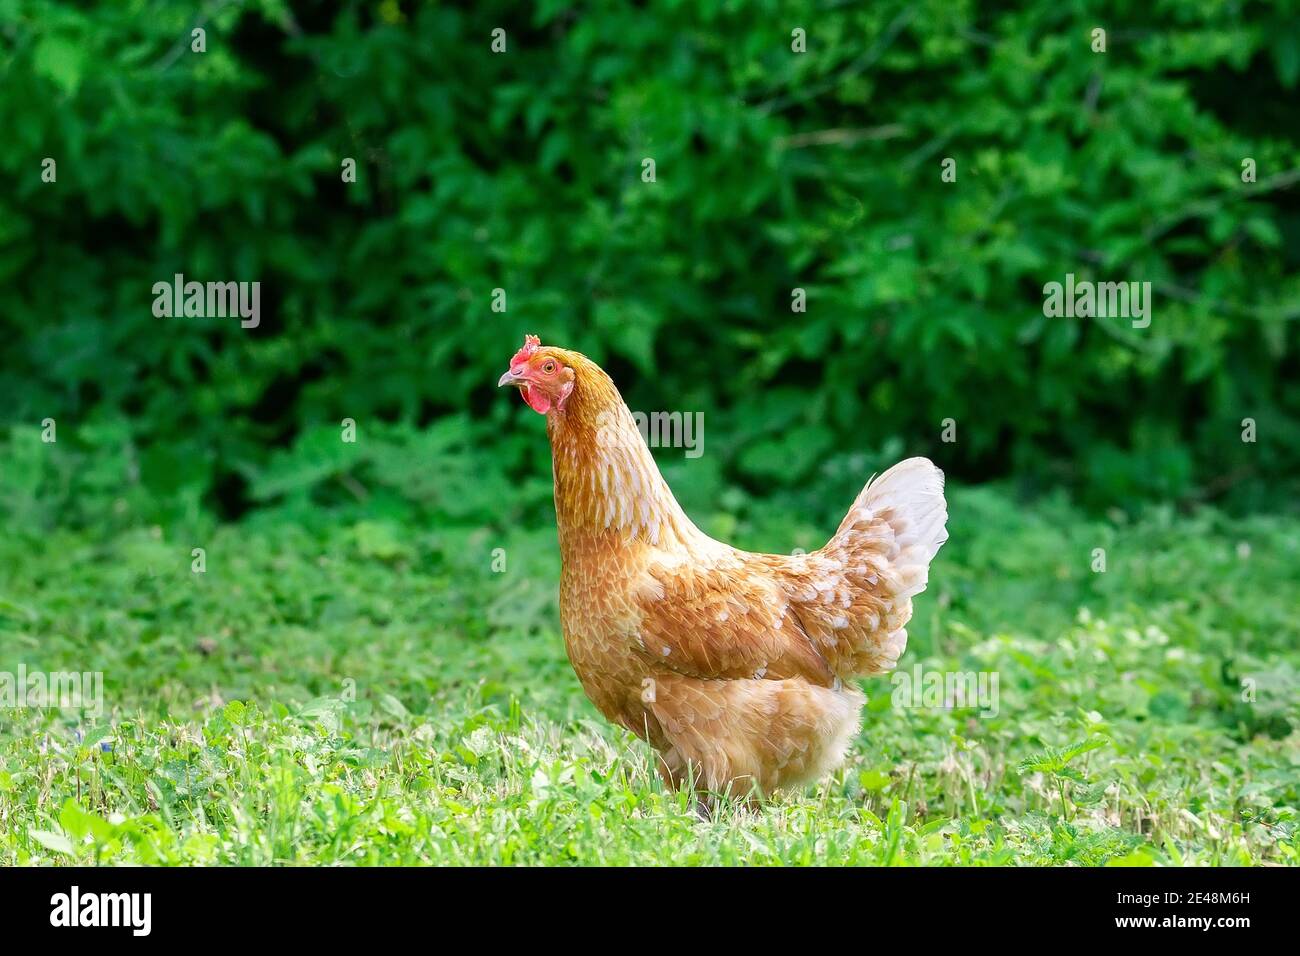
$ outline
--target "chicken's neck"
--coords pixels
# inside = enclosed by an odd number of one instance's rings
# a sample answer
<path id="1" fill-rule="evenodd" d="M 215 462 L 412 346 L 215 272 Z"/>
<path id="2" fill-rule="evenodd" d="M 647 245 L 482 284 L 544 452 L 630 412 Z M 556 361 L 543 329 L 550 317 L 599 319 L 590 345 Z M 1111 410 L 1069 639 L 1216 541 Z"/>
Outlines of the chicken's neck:
<path id="1" fill-rule="evenodd" d="M 611 399 L 598 405 L 582 401 L 576 393 L 566 410 L 548 415 L 548 433 L 552 446 L 555 499 L 562 557 L 568 558 L 575 550 L 597 542 L 605 546 L 642 542 L 667 548 L 688 544 L 705 538 L 685 514 L 665 482 L 629 410 L 615 391 Z"/>

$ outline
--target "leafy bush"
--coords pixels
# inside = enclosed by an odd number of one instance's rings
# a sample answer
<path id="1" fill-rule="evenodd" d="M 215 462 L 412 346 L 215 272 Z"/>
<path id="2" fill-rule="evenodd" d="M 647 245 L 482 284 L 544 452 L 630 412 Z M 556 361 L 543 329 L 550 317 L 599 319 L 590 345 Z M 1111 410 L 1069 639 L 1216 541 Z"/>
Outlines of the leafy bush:
<path id="1" fill-rule="evenodd" d="M 0 415 L 24 435 L 50 416 L 78 443 L 115 435 L 119 483 L 138 484 L 154 511 L 240 513 L 301 485 L 283 455 L 348 416 L 370 431 L 385 420 L 420 429 L 449 415 L 475 432 L 473 451 L 484 471 L 521 465 L 534 432 L 506 439 L 522 409 L 494 394 L 493 381 L 525 331 L 586 351 L 614 373 L 634 407 L 705 411 L 727 480 L 755 490 L 801 489 L 832 454 L 928 451 L 957 476 L 1071 484 L 1099 507 L 1158 497 L 1278 500 L 1277 480 L 1300 466 L 1300 379 L 1297 370 L 1300 126 L 1295 119 L 1300 4 L 1167 0 L 1139 6 L 1040 0 L 994 11 L 951 0 L 830 5 L 797 13 L 761 0 L 625 5 L 373 2 L 288 4 L 274 0 L 196 8 L 146 0 L 93 6 L 38 0 L 0 0 L 0 127 L 7 131 L 0 213 Z M 1152 325 L 1044 317 L 1042 287 L 1072 272 L 1081 278 L 1153 282 Z M 262 324 L 244 331 L 235 319 L 155 319 L 151 286 L 178 272 L 190 279 L 262 282 Z M 411 439 L 436 473 L 445 450 Z M 1241 419 L 1256 419 L 1259 443 L 1240 441 Z M 207 52 L 191 52 L 190 30 L 202 21 Z M 807 313 L 792 313 L 792 289 L 807 290 Z M 43 158 L 57 160 L 57 182 L 41 182 Z M 941 421 L 956 421 L 957 443 L 940 442 Z M 1093 28 L 1107 29 L 1106 53 L 1091 51 Z M 791 51 L 794 28 L 807 31 L 807 53 Z M 506 30 L 507 52 L 489 49 L 495 27 Z M 1243 159 L 1256 161 L 1258 182 L 1242 183 Z M 344 159 L 356 159 L 357 182 L 341 182 Z M 939 177 L 946 157 L 956 159 L 956 182 Z M 641 181 L 644 158 L 656 161 L 656 182 Z M 507 292 L 505 313 L 490 309 L 495 288 Z"/>

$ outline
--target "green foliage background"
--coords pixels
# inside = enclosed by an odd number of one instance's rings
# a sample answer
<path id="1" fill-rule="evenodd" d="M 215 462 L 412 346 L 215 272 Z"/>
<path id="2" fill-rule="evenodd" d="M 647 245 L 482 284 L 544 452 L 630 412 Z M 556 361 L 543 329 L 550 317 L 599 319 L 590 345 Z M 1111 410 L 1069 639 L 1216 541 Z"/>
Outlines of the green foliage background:
<path id="1" fill-rule="evenodd" d="M 1145 3 L 1030 2 L 989 8 L 960 0 L 792 5 L 741 0 L 631 4 L 242 3 L 182 4 L 132 0 L 89 7 L 46 0 L 0 0 L 0 170 L 9 186 L 0 196 L 0 421 L 6 422 L 4 504 L 47 522 L 232 518 L 273 502 L 482 521 L 547 499 L 545 442 L 492 384 L 525 332 L 584 351 L 609 368 L 634 408 L 705 412 L 708 455 L 677 479 L 689 499 L 827 489 L 848 497 L 871 470 L 902 453 L 929 453 L 959 480 L 1012 476 L 1030 487 L 1067 484 L 1094 508 L 1215 499 L 1278 507 L 1299 464 L 1300 243 L 1300 4 L 1179 0 Z M 245 331 L 232 319 L 155 319 L 150 287 L 178 272 L 194 280 L 262 281 L 262 327 Z M 1065 276 L 1154 283 L 1153 324 L 1043 318 L 1042 286 Z M 52 416 L 61 428 L 57 457 L 37 450 L 39 422 Z M 846 497 L 807 493 L 807 504 L 836 519 Z M 357 420 L 363 442 L 340 446 L 342 418 Z M 203 23 L 208 52 L 190 52 L 190 28 Z M 792 288 L 808 290 L 808 313 L 791 313 Z M 489 51 L 492 28 L 507 30 L 508 53 Z M 41 183 L 42 158 L 57 159 L 58 183 Z M 1258 444 L 1239 440 L 1244 417 L 1258 421 Z M 340 182 L 343 158 L 357 159 L 358 182 Z M 957 182 L 940 182 L 942 158 L 957 159 Z M 944 418 L 957 421 L 958 443 L 939 442 Z M 790 51 L 793 28 L 807 30 L 807 54 Z M 1258 183 L 1241 182 L 1242 158 L 1257 161 Z M 1095 26 L 1108 29 L 1105 54 L 1090 50 Z M 507 313 L 489 308 L 496 287 L 508 292 Z M 641 182 L 643 158 L 656 160 L 657 182 Z"/>
<path id="2" fill-rule="evenodd" d="M 1300 862 L 1300 709 L 1296 579 L 1300 458 L 1300 0 L 1156 0 L 1148 3 L 666 0 L 636 4 L 355 2 L 0 0 L 0 615 L 0 669 L 102 673 L 104 714 L 0 702 L 0 863 L 830 863 L 1203 865 Z M 704 413 L 704 455 L 656 452 L 670 485 L 705 532 L 754 551 L 818 548 L 868 476 L 908 454 L 929 454 L 949 473 L 950 535 L 911 623 L 906 669 L 999 676 L 1001 709 L 895 705 L 887 677 L 863 682 L 871 702 L 844 770 L 757 813 L 733 806 L 701 825 L 686 794 L 663 790 L 648 751 L 585 702 L 558 634 L 557 553 L 543 422 L 494 383 L 526 332 L 586 352 L 610 370 L 633 409 Z M 1045 319 L 1042 288 L 1065 277 L 1153 283 L 1153 321 Z M 153 285 L 179 272 L 191 280 L 262 282 L 262 321 L 153 317 Z M 792 289 L 808 291 L 807 313 L 791 312 Z M 207 52 L 190 51 L 190 30 L 202 25 Z M 343 159 L 357 160 L 358 182 L 341 182 Z"/>

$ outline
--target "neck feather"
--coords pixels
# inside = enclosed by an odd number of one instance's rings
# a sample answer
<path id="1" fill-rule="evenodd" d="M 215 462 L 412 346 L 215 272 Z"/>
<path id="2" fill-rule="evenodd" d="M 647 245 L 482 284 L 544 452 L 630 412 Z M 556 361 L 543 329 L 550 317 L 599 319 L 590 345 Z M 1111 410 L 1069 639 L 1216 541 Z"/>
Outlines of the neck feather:
<path id="1" fill-rule="evenodd" d="M 562 551 L 593 537 L 608 537 L 625 542 L 639 541 L 666 547 L 704 537 L 684 513 L 665 482 L 631 414 L 609 377 L 596 366 L 585 359 L 575 365 L 576 385 L 563 410 L 557 410 L 547 415 L 547 428 L 552 447 L 556 507 Z"/>

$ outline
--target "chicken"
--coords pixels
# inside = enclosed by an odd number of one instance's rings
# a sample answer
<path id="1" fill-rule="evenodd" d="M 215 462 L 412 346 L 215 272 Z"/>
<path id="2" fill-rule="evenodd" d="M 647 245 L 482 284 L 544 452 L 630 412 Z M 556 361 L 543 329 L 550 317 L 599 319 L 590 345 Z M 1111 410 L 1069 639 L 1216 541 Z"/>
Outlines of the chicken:
<path id="1" fill-rule="evenodd" d="M 743 552 L 708 537 L 691 522 L 670 492 L 614 383 L 603 370 L 580 353 L 543 345 L 529 335 L 497 385 L 517 386 L 528 406 L 545 417 L 553 458 L 554 494 L 562 562 L 559 611 L 567 654 L 586 694 L 602 714 L 652 745 L 660 774 L 669 787 L 691 786 L 699 792 L 753 797 L 815 781 L 839 765 L 858 730 L 864 698 L 853 678 L 890 671 L 903 653 L 913 597 L 926 587 L 929 563 L 947 537 L 943 473 L 925 458 L 906 459 L 866 485 L 829 542 L 817 552 L 787 556 Z"/>

